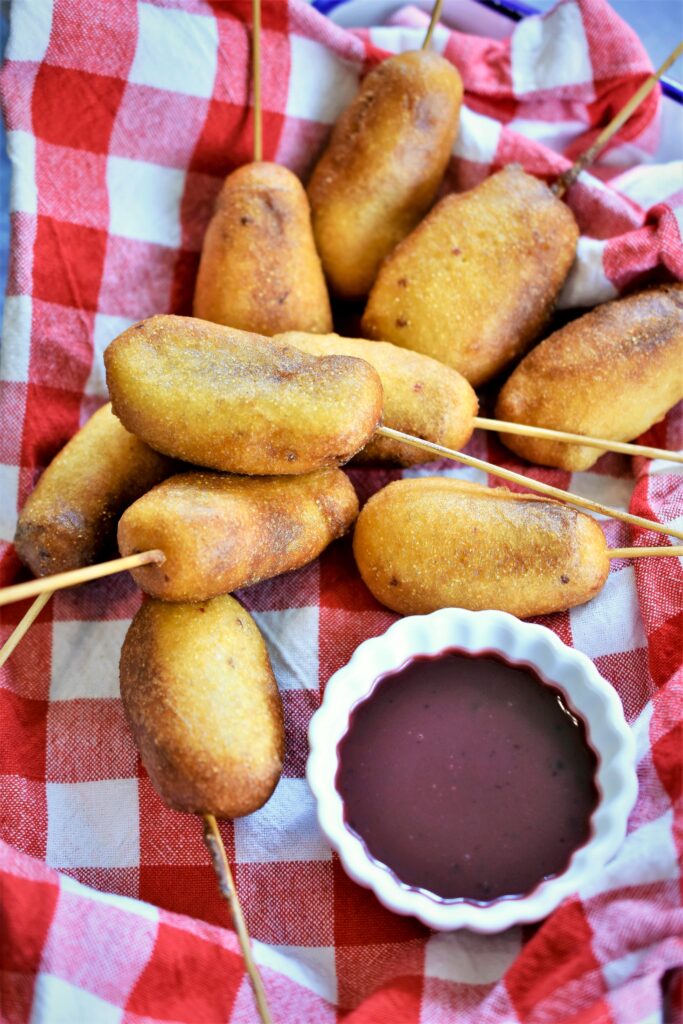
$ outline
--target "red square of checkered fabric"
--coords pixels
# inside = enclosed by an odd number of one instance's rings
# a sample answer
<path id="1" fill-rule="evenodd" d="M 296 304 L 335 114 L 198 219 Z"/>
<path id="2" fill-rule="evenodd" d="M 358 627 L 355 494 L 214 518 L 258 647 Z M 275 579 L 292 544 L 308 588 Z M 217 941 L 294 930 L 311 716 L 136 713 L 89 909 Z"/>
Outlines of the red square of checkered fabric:
<path id="1" fill-rule="evenodd" d="M 314 564 L 239 593 L 267 640 L 283 701 L 288 748 L 283 779 L 260 813 L 220 827 L 274 1015 L 277 1021 L 348 1022 L 640 1024 L 680 1007 L 683 956 L 680 869 L 683 834 L 681 775 L 683 572 L 678 559 L 615 561 L 603 591 L 590 605 L 538 620 L 588 656 L 618 692 L 636 740 L 640 792 L 620 854 L 543 924 L 494 936 L 433 934 L 414 920 L 394 916 L 348 878 L 319 831 L 305 776 L 308 726 L 329 678 L 365 639 L 382 633 L 397 617 L 376 603 L 358 577 L 348 539 L 333 544 Z M 0 353 L 0 583 L 25 575 L 11 546 L 17 512 L 49 460 L 107 396 L 101 356 L 108 342 L 135 320 L 160 312 L 189 313 L 202 238 L 224 176 L 251 158 L 253 141 L 249 47 L 251 3 L 202 0 L 13 0 L 7 59 L 0 78 L 12 168 L 10 269 Z M 118 694 L 118 652 L 141 596 L 129 578 L 116 577 L 55 596 L 0 674 L 0 1016 L 6 1021 L 245 1022 L 257 1019 L 227 907 L 217 891 L 197 820 L 168 809 L 151 786 L 127 730 Z M 651 70 L 643 47 L 604 0 L 562 0 L 547 16 L 521 20 L 508 39 L 496 40 L 438 28 L 433 45 L 461 69 L 466 103 L 443 190 L 465 190 L 512 160 L 549 181 L 585 148 Z M 648 164 L 656 153 L 661 101 L 654 92 L 567 197 L 582 230 L 577 260 L 559 302 L 565 308 L 590 306 L 650 280 L 683 278 L 682 192 L 673 168 Z M 398 11 L 389 27 L 353 32 L 337 27 L 299 0 L 262 0 L 264 154 L 305 177 L 362 75 L 392 52 L 420 46 L 426 18 L 414 6 Z M 491 435 L 471 440 L 470 453 L 663 522 L 683 522 L 682 478 L 667 465 L 606 455 L 586 474 L 526 467 Z M 680 448 L 683 418 L 679 407 L 648 433 L 647 443 Z M 361 503 L 401 470 L 350 469 Z M 616 523 L 603 524 L 610 546 L 654 542 Z M 0 643 L 8 636 L 26 607 L 0 608 Z M 437 463 L 425 472 L 464 473 Z"/>

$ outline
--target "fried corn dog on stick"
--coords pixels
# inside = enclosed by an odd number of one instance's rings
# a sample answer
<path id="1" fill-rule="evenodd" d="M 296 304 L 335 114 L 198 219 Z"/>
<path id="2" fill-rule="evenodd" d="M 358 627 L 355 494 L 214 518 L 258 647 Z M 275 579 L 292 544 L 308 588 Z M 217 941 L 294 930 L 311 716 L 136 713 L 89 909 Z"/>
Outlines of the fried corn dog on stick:
<path id="1" fill-rule="evenodd" d="M 202 814 L 205 838 L 221 893 L 229 905 L 261 1021 L 271 1024 L 265 991 L 252 951 L 249 936 L 216 817 L 240 817 L 257 810 L 269 799 L 282 773 L 285 743 L 282 706 L 264 640 L 250 615 L 229 595 L 200 604 L 166 605 L 148 600 L 137 613 L 126 635 L 120 661 L 120 681 L 123 707 L 144 765 L 160 797 L 174 810 Z"/>
<path id="2" fill-rule="evenodd" d="M 655 288 L 601 305 L 547 337 L 521 361 L 501 390 L 495 409 L 498 419 L 548 427 L 620 441 L 631 441 L 661 419 L 683 396 L 683 284 Z M 573 471 L 588 470 L 603 452 L 598 449 L 548 440 L 507 434 L 499 436 L 506 446 L 529 461 Z"/>
<path id="3" fill-rule="evenodd" d="M 244 474 L 298 474 L 345 462 L 368 442 L 381 418 L 382 386 L 376 371 L 365 361 L 344 356 L 315 357 L 263 337 L 195 319 L 175 316 L 156 316 L 131 327 L 109 345 L 104 356 L 113 409 L 124 425 L 155 449 L 200 466 Z"/>
<path id="4" fill-rule="evenodd" d="M 253 163 L 238 169 L 226 178 L 204 240 L 194 298 L 194 315 L 199 318 L 269 336 L 279 332 L 294 329 L 325 332 L 333 329 L 329 299 L 320 261 L 313 238 L 308 198 L 297 177 L 287 168 L 263 160 L 263 133 L 261 99 L 261 19 L 260 0 L 252 0 L 253 154 Z"/>
<path id="5" fill-rule="evenodd" d="M 314 170 L 308 186 L 316 242 L 330 286 L 339 295 L 348 298 L 367 296 L 383 259 L 416 226 L 433 201 L 445 171 L 458 130 L 463 87 L 458 71 L 446 60 L 433 52 L 406 52 L 387 59 L 365 77 L 358 94 L 336 122 L 328 144 Z"/>
<path id="6" fill-rule="evenodd" d="M 280 778 L 284 754 L 284 733 L 281 702 L 263 638 L 249 613 L 232 597 L 224 596 L 196 604 L 168 604 L 152 600 L 144 603 L 133 620 L 124 641 L 120 663 L 121 694 L 128 722 L 151 781 L 168 806 L 180 811 L 234 818 L 254 812 L 268 800 Z"/>
<path id="7" fill-rule="evenodd" d="M 312 354 L 344 354 L 364 359 L 375 367 L 381 379 L 384 393 L 383 426 L 363 450 L 353 457 L 352 464 L 397 464 L 405 467 L 428 461 L 428 456 L 414 447 L 384 435 L 382 429 L 391 428 L 452 449 L 464 448 L 475 428 L 521 435 L 538 435 L 553 442 L 582 445 L 629 455 L 683 462 L 683 455 L 669 450 L 633 444 L 510 421 L 482 418 L 476 415 L 478 403 L 475 392 L 462 375 L 431 358 L 390 343 L 343 337 L 336 334 L 312 335 L 297 331 L 275 336 L 277 340 Z"/>
<path id="8" fill-rule="evenodd" d="M 328 294 L 311 227 L 311 217 L 306 194 L 297 177 L 286 168 L 273 163 L 261 162 L 247 165 L 235 171 L 226 178 L 204 240 L 194 299 L 194 317 L 268 336 L 294 329 L 315 332 L 327 332 L 333 328 Z"/>
<path id="9" fill-rule="evenodd" d="M 590 600 L 602 589 L 609 571 L 609 557 L 603 533 L 593 518 L 554 501 L 443 477 L 397 480 L 372 496 L 358 518 L 353 541 L 354 556 L 364 582 L 378 601 L 401 614 L 421 614 L 451 606 L 472 610 L 499 609 L 523 618 L 563 610 Z"/>
<path id="10" fill-rule="evenodd" d="M 542 182 L 512 164 L 468 192 L 446 196 L 384 262 L 370 294 L 362 322 L 366 337 L 381 339 L 430 356 L 460 372 L 475 387 L 487 381 L 528 348 L 544 328 L 574 260 L 579 231 L 570 209 Z"/>
<path id="11" fill-rule="evenodd" d="M 149 564 L 131 571 L 136 582 L 148 595 L 168 601 L 192 601 L 205 600 L 306 565 L 332 542 L 347 531 L 358 515 L 358 503 L 352 483 L 340 469 L 330 468 L 303 475 L 276 477 L 244 477 L 202 472 L 175 475 L 140 498 L 123 514 L 117 531 L 121 556 L 160 548 L 166 557 L 161 565 Z"/>
<path id="12" fill-rule="evenodd" d="M 385 342 L 341 337 L 337 334 L 313 335 L 300 332 L 289 332 L 275 338 L 283 343 L 317 356 L 340 354 L 364 359 L 374 367 L 381 379 L 384 396 L 383 421 L 386 426 L 456 449 L 464 447 L 472 435 L 478 404 L 476 393 L 460 374 L 430 358 Z M 415 448 L 376 434 L 352 460 L 356 464 L 385 463 L 409 466 L 425 461 L 425 455 Z"/>
<path id="13" fill-rule="evenodd" d="M 155 451 L 124 429 L 107 404 L 97 411 L 55 457 L 42 475 L 20 513 L 14 541 L 17 554 L 36 576 L 46 576 L 93 564 L 114 544 L 117 521 L 125 509 L 145 492 L 177 470 L 177 463 Z"/>

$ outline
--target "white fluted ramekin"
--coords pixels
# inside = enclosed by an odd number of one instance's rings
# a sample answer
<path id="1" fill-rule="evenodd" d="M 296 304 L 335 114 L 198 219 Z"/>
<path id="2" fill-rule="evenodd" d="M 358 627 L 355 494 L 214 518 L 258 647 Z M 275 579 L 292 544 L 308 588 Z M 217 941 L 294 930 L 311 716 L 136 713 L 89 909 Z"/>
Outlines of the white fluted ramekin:
<path id="1" fill-rule="evenodd" d="M 625 838 L 627 819 L 637 796 L 634 743 L 616 693 L 585 655 L 567 646 L 548 628 L 524 622 L 504 612 L 444 609 L 425 616 L 406 617 L 393 624 L 382 636 L 365 641 L 357 648 L 349 662 L 330 678 L 321 707 L 312 718 L 309 729 L 310 753 L 307 764 L 307 779 L 316 799 L 319 823 L 352 879 L 371 890 L 386 907 L 400 914 L 414 916 L 437 931 L 464 928 L 483 933 L 495 933 L 516 924 L 541 920 L 610 860 Z M 391 870 L 371 857 L 358 837 L 345 825 L 342 800 L 334 784 L 338 766 L 338 744 L 347 731 L 352 709 L 369 694 L 377 677 L 397 670 L 415 655 L 434 655 L 453 647 L 472 654 L 498 651 L 509 662 L 531 666 L 542 679 L 562 692 L 570 709 L 584 720 L 588 742 L 599 760 L 595 777 L 599 800 L 591 817 L 591 838 L 575 852 L 564 872 L 539 883 L 534 890 L 523 896 L 503 897 L 485 904 L 462 900 L 447 900 L 401 883 Z"/>

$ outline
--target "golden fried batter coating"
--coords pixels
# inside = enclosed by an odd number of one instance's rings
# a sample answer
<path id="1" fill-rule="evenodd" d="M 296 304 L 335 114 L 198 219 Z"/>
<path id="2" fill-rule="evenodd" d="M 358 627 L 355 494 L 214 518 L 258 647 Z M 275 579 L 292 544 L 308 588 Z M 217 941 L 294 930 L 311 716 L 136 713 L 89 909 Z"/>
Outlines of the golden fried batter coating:
<path id="1" fill-rule="evenodd" d="M 314 170 L 308 188 L 315 238 L 330 285 L 342 297 L 360 297 L 368 294 L 383 258 L 416 226 L 433 201 L 445 171 L 458 130 L 463 87 L 459 73 L 447 60 L 432 52 L 407 52 L 387 59 L 364 78 L 357 97 L 338 119 L 328 144 Z"/>
<path id="2" fill-rule="evenodd" d="M 14 543 L 18 556 L 36 576 L 49 575 L 93 564 L 114 545 L 116 522 L 127 506 L 178 468 L 171 460 L 159 454 L 125 430 L 107 404 L 95 413 L 57 455 L 44 472 L 20 513 Z"/>
<path id="3" fill-rule="evenodd" d="M 461 372 L 474 387 L 486 381 L 528 348 L 547 322 L 574 259 L 579 232 L 571 211 L 543 183 L 512 164 L 466 193 L 446 196 L 384 262 L 370 295 L 362 322 L 365 334 L 429 355 Z"/>
<path id="4" fill-rule="evenodd" d="M 121 555 L 161 548 L 167 559 L 162 565 L 147 565 L 132 571 L 135 581 L 148 594 L 167 601 L 197 601 L 213 597 L 308 564 L 325 548 L 348 530 L 358 514 L 358 503 L 353 486 L 341 470 L 334 468 L 291 477 L 242 477 L 199 472 L 174 476 L 143 496 L 129 508 L 120 520 L 118 534 Z"/>
<path id="5" fill-rule="evenodd" d="M 619 441 L 632 441 L 660 419 L 683 397 L 683 284 L 656 288 L 602 305 L 552 334 L 526 356 L 500 391 L 495 415 L 501 419 Z M 506 446 L 530 461 L 573 471 L 589 469 L 603 452 L 596 448 L 510 435 L 500 435 Z"/>
<path id="6" fill-rule="evenodd" d="M 268 335 L 293 329 L 325 333 L 333 328 L 327 289 L 312 233 L 310 211 L 306 194 L 297 177 L 286 168 L 273 163 L 262 162 L 241 167 L 226 178 L 204 240 L 194 300 L 194 316 L 232 327 Z"/>
<path id="7" fill-rule="evenodd" d="M 297 474 L 345 462 L 368 442 L 381 418 L 382 390 L 378 374 L 367 362 L 344 356 L 314 357 L 261 336 L 191 318 L 158 315 L 129 328 L 109 345 L 104 356 L 114 411 L 126 427 L 157 450 L 201 466 L 243 474 Z"/>
<path id="8" fill-rule="evenodd" d="M 354 555 L 363 580 L 378 601 L 403 614 L 420 614 L 451 606 L 472 610 L 499 609 L 523 618 L 563 610 L 592 599 L 603 586 L 610 568 L 604 536 L 595 520 L 567 506 L 532 495 L 512 493 L 505 488 L 492 488 L 444 477 L 405 479 L 390 484 L 372 497 L 359 514 L 353 544 Z"/>
<path id="9" fill-rule="evenodd" d="M 276 337 L 279 341 L 315 355 L 343 354 L 364 359 L 376 369 L 381 379 L 384 394 L 383 423 L 387 426 L 448 447 L 459 449 L 467 443 L 473 431 L 473 418 L 477 415 L 478 403 L 476 395 L 464 376 L 428 357 L 384 342 L 345 338 L 335 334 L 319 335 L 289 332 Z M 425 462 L 427 457 L 414 447 L 384 437 L 375 437 L 354 458 L 354 463 L 386 463 L 407 466 Z"/>
<path id="10" fill-rule="evenodd" d="M 144 603 L 133 620 L 125 638 L 120 661 L 121 696 L 128 721 L 144 765 L 156 790 L 170 807 L 188 813 L 210 813 L 220 818 L 234 818 L 253 813 L 269 799 L 281 775 L 284 755 L 284 732 L 281 702 L 264 640 L 251 616 L 233 597 L 223 596 L 201 604 L 166 604 L 151 600 Z"/>

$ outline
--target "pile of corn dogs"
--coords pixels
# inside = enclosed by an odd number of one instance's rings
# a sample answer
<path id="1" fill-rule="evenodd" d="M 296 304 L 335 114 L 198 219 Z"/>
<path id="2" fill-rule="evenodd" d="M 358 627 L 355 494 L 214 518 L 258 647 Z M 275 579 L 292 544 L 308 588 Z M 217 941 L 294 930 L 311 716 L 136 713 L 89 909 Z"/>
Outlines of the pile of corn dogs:
<path id="1" fill-rule="evenodd" d="M 547 185 L 515 166 L 506 167 L 469 192 L 435 201 L 456 139 L 463 88 L 455 67 L 427 49 L 389 58 L 366 76 L 354 101 L 340 117 L 305 189 L 292 172 L 259 160 L 227 176 L 205 236 L 192 317 L 160 315 L 138 323 L 113 340 L 104 354 L 111 404 L 100 409 L 49 465 L 20 513 L 14 545 L 20 558 L 39 578 L 94 565 L 117 544 L 121 556 L 151 555 L 131 572 L 148 599 L 133 620 L 120 656 L 121 694 L 131 728 L 149 775 L 165 801 L 179 811 L 230 818 L 251 813 L 267 802 L 281 774 L 284 752 L 282 708 L 263 637 L 231 592 L 307 564 L 355 524 L 353 551 L 360 576 L 379 602 L 405 615 L 444 607 L 497 608 L 524 617 L 566 609 L 594 598 L 608 577 L 610 552 L 595 520 L 559 502 L 436 476 L 395 482 L 374 495 L 360 513 L 356 494 L 342 464 L 411 466 L 426 459 L 416 445 L 382 434 L 382 426 L 454 450 L 465 446 L 477 424 L 476 388 L 513 368 L 498 395 L 496 414 L 502 421 L 624 443 L 641 435 L 683 397 L 683 284 L 662 285 L 600 306 L 544 338 L 557 298 L 573 264 L 579 232 L 571 210 Z M 532 463 L 572 470 L 588 469 L 604 447 L 504 432 L 502 442 Z M 336 300 L 365 301 L 361 339 L 333 334 L 330 291 Z"/>

